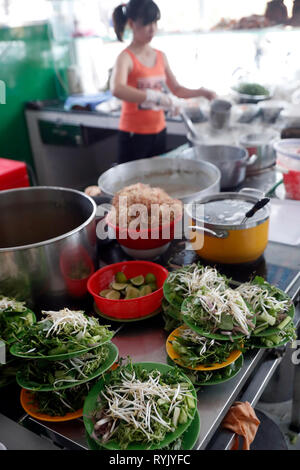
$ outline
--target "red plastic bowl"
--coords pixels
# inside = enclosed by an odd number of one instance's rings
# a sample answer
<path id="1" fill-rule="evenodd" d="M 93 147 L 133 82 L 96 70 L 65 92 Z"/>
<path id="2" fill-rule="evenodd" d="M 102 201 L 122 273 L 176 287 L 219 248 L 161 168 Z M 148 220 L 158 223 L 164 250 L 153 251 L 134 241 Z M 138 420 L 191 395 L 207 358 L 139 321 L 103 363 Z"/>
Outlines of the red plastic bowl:
<path id="1" fill-rule="evenodd" d="M 115 231 L 117 242 L 118 240 L 119 244 L 131 249 L 138 250 L 148 250 L 157 248 L 162 246 L 168 243 L 174 239 L 176 226 L 182 219 L 182 215 L 168 224 L 161 225 L 155 228 L 143 229 L 138 232 L 139 237 L 135 239 L 136 231 L 125 228 L 121 228 L 115 225 L 108 221 L 108 225 Z M 166 237 L 163 235 L 167 235 Z"/>
<path id="2" fill-rule="evenodd" d="M 114 317 L 120 319 L 132 319 L 147 316 L 156 311 L 161 305 L 163 297 L 163 285 L 169 273 L 165 268 L 158 264 L 146 261 L 128 261 L 109 265 L 95 272 L 89 279 L 87 285 L 88 291 L 93 297 L 96 305 L 100 312 L 110 317 Z M 98 295 L 101 291 L 108 288 L 117 272 L 123 272 L 128 279 L 140 275 L 144 276 L 148 273 L 152 273 L 156 276 L 158 289 L 150 294 L 136 299 L 120 299 L 122 300 L 107 299 Z"/>

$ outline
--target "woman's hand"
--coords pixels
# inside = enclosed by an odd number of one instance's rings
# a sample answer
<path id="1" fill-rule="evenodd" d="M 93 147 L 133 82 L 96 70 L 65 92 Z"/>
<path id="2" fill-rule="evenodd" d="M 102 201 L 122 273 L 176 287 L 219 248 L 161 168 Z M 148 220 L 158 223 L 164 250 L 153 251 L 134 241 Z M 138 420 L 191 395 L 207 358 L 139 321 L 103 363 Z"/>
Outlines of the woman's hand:
<path id="1" fill-rule="evenodd" d="M 163 109 L 167 111 L 171 111 L 173 113 L 178 113 L 182 101 L 173 95 L 164 93 L 158 90 L 146 89 L 146 100 L 140 106 L 145 109 L 154 108 L 159 109 Z"/>
<path id="2" fill-rule="evenodd" d="M 211 101 L 215 99 L 216 99 L 217 95 L 215 92 L 202 87 L 199 91 L 199 96 L 201 96 Z"/>

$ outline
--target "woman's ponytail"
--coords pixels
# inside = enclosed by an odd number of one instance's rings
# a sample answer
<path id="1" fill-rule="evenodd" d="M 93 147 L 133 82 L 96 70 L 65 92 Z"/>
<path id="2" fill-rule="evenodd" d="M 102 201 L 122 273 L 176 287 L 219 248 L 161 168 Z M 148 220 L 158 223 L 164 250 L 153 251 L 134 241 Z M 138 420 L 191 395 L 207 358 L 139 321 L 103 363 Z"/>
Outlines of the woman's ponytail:
<path id="1" fill-rule="evenodd" d="M 122 4 L 120 5 L 114 9 L 112 17 L 113 20 L 113 24 L 115 32 L 119 41 L 123 41 L 123 37 L 126 25 L 128 18 L 126 12 L 126 4 Z"/>
<path id="2" fill-rule="evenodd" d="M 134 21 L 140 20 L 144 26 L 153 22 L 157 22 L 160 18 L 160 11 L 156 3 L 152 0 L 129 0 L 128 4 L 122 4 L 115 8 L 112 16 L 115 33 L 116 33 L 118 40 L 123 41 L 123 37 L 126 25 L 128 20 L 130 19 Z"/>

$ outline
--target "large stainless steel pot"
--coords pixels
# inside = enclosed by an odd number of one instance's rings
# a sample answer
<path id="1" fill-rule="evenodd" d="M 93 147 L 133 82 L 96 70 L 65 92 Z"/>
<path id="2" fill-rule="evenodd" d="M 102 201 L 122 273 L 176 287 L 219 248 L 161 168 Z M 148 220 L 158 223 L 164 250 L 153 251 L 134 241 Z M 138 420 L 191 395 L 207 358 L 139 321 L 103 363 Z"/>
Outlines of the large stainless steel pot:
<path id="1" fill-rule="evenodd" d="M 172 197 L 182 200 L 184 203 L 189 202 L 201 196 L 219 191 L 220 187 L 221 174 L 218 168 L 214 165 L 208 162 L 188 160 L 178 158 L 158 157 L 143 159 L 118 165 L 110 169 L 101 175 L 98 181 L 98 185 L 103 193 L 112 196 L 124 187 L 137 183 L 141 183 L 148 184 L 153 187 L 159 187 L 163 189 Z"/>
<path id="2" fill-rule="evenodd" d="M 0 239 L 0 293 L 18 298 L 27 302 L 29 306 L 38 311 L 50 308 L 62 308 L 66 306 L 79 305 L 82 300 L 87 297 L 87 280 L 96 268 L 97 249 L 96 226 L 96 205 L 94 201 L 83 193 L 72 189 L 52 187 L 32 187 L 4 191 L 0 191 L 0 212 L 1 216 Z"/>
<path id="3" fill-rule="evenodd" d="M 195 155 L 196 159 L 214 164 L 221 170 L 221 189 L 224 190 L 233 189 L 243 182 L 246 176 L 246 170 L 254 165 L 257 158 L 254 154 L 249 158 L 247 150 L 239 146 L 227 145 L 211 145 L 205 144 L 200 140 L 195 139 L 189 134 L 188 138 L 192 144 L 195 150 Z"/>

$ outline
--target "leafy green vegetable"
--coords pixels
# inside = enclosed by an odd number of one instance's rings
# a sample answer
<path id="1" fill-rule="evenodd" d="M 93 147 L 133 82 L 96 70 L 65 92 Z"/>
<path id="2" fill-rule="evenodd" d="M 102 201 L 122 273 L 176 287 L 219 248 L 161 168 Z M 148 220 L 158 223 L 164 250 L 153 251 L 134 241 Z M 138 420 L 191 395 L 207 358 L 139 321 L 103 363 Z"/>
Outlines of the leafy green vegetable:
<path id="1" fill-rule="evenodd" d="M 177 309 L 167 302 L 166 299 L 163 299 L 162 303 L 162 307 L 163 311 L 166 315 L 170 316 L 179 321 L 183 322 L 183 317 L 180 310 Z"/>
<path id="2" fill-rule="evenodd" d="M 206 338 L 197 334 L 188 328 L 180 330 L 180 335 L 178 336 L 171 342 L 174 350 L 180 357 L 181 364 L 185 366 L 194 368 L 200 365 L 204 365 L 209 366 L 216 363 L 221 363 L 225 362 L 233 351 L 241 349 L 242 345 L 241 341 L 231 342 L 225 341 L 221 342 L 213 339 Z"/>
<path id="3" fill-rule="evenodd" d="M 16 380 L 16 374 L 20 368 L 20 362 L 15 360 L 14 360 L 2 365 L 0 365 L 0 388 L 1 388 L 8 385 Z"/>
<path id="4" fill-rule="evenodd" d="M 270 92 L 263 86 L 257 83 L 241 83 L 236 87 L 236 91 L 240 92 L 238 93 L 254 96 L 263 96 L 261 95 L 269 96 Z"/>
<path id="5" fill-rule="evenodd" d="M 168 364 L 178 367 L 180 370 L 184 370 L 185 375 L 190 379 L 194 386 L 199 387 L 203 385 L 211 385 L 226 381 L 235 376 L 240 370 L 243 364 L 243 356 L 241 355 L 236 361 L 225 367 L 220 369 L 207 371 L 201 371 L 185 369 L 176 364 L 168 357 Z"/>
<path id="6" fill-rule="evenodd" d="M 226 277 L 217 272 L 216 268 L 204 267 L 199 263 L 195 263 L 191 265 L 185 266 L 170 273 L 163 286 L 164 294 L 167 301 L 178 310 L 180 310 L 184 299 L 203 288 L 217 288 L 221 290 L 226 288 L 228 284 L 228 281 Z"/>
<path id="7" fill-rule="evenodd" d="M 221 334 L 229 339 L 237 335 L 249 336 L 255 327 L 255 320 L 254 313 L 250 306 L 244 300 L 239 292 L 235 289 L 229 289 L 221 290 L 217 288 L 202 288 L 202 290 L 187 298 L 183 302 L 181 311 L 185 322 L 189 324 L 191 320 L 195 325 L 203 330 L 203 337 L 207 334 Z"/>
<path id="8" fill-rule="evenodd" d="M 168 432 L 173 432 L 181 424 L 185 423 L 188 419 L 192 419 L 195 411 L 196 404 L 191 383 L 186 381 L 186 379 L 178 369 L 173 368 L 166 373 L 162 373 L 157 370 L 150 372 L 137 365 L 133 366 L 130 361 L 104 377 L 105 386 L 99 396 L 99 404 L 93 415 L 94 427 L 93 437 L 101 443 L 104 444 L 113 440 L 118 442 L 122 449 L 126 449 L 130 443 L 157 444 L 163 440 Z"/>
<path id="9" fill-rule="evenodd" d="M 168 332 L 170 332 L 177 328 L 177 327 L 181 326 L 182 323 L 165 313 L 163 311 L 162 313 L 162 317 L 164 321 L 164 330 Z"/>
<path id="10" fill-rule="evenodd" d="M 33 395 L 32 404 L 36 407 L 38 412 L 52 416 L 64 416 L 70 412 L 74 412 L 82 408 L 86 397 L 91 388 L 98 379 L 67 389 L 48 392 L 34 392 Z"/>
<path id="11" fill-rule="evenodd" d="M 31 326 L 22 338 L 17 344 L 17 348 L 12 348 L 10 352 L 17 354 L 21 354 L 27 357 L 46 357 L 57 356 L 87 349 L 98 346 L 110 340 L 113 335 L 108 326 L 100 325 L 99 320 L 94 317 L 90 317 L 86 315 L 81 311 L 72 311 L 66 308 L 57 312 L 41 312 L 46 315 L 44 319 Z"/>
<path id="12" fill-rule="evenodd" d="M 109 350 L 108 344 L 105 344 L 84 354 L 65 361 L 58 361 L 36 360 L 27 361 L 18 375 L 22 382 L 27 384 L 28 388 L 31 387 L 38 388 L 46 385 L 55 388 L 67 385 L 74 385 L 83 380 L 87 380 L 104 362 L 108 358 Z"/>
<path id="13" fill-rule="evenodd" d="M 19 339 L 26 331 L 36 320 L 34 313 L 26 307 L 25 302 L 18 301 L 14 299 L 4 296 L 0 296 L 0 337 L 6 342 L 10 344 L 15 341 Z"/>
<path id="14" fill-rule="evenodd" d="M 294 308 L 292 300 L 283 291 L 267 282 L 261 276 L 256 276 L 253 281 L 242 284 L 236 289 L 251 306 L 255 312 L 256 320 L 256 327 L 253 334 L 265 334 L 271 326 L 278 328 L 280 324 L 282 329 L 289 322 L 291 317 L 294 313 Z"/>
<path id="15" fill-rule="evenodd" d="M 294 325 L 291 320 L 284 329 L 278 330 L 271 335 L 263 336 L 256 336 L 252 335 L 245 343 L 245 350 L 250 349 L 263 347 L 268 348 L 272 348 L 285 345 L 287 343 L 296 339 L 297 337 L 296 331 Z"/>

